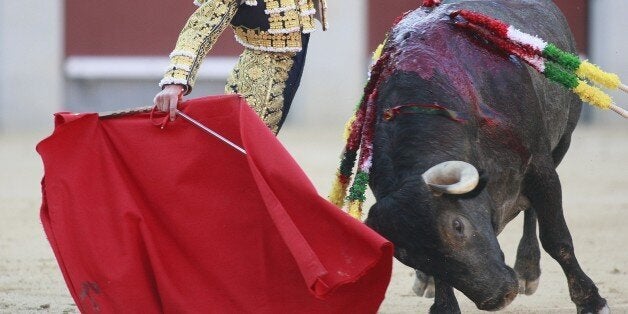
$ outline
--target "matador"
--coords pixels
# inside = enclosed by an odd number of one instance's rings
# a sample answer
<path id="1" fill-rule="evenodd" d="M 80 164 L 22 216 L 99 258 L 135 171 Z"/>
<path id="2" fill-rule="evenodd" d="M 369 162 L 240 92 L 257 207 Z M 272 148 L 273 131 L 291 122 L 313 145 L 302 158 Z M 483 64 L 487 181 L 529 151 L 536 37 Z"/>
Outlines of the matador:
<path id="1" fill-rule="evenodd" d="M 224 92 L 241 94 L 269 128 L 276 134 L 284 122 L 300 82 L 304 66 L 310 33 L 315 30 L 315 18 L 321 22 L 323 30 L 327 30 L 326 9 L 326 0 L 197 0 L 193 2 L 199 7 L 190 17 L 180 34 L 174 50 L 170 55 L 170 63 L 160 84 L 163 90 L 155 98 L 155 106 L 164 111 L 170 110 L 172 118 L 178 96 L 189 94 L 193 88 L 200 64 L 226 27 L 230 24 L 234 31 L 236 40 L 245 48 L 227 81 Z"/>

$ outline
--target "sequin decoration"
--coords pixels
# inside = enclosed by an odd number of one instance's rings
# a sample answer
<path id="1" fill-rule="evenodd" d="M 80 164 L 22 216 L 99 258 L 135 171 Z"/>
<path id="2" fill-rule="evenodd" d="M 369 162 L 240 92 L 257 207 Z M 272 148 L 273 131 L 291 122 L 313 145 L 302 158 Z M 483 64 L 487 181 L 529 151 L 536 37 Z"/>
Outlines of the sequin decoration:
<path id="1" fill-rule="evenodd" d="M 284 102 L 284 92 L 289 75 L 289 72 L 294 64 L 295 53 L 269 53 L 250 49 L 246 49 L 240 57 L 238 63 L 231 74 L 225 88 L 226 93 L 236 93 L 241 94 L 269 128 L 276 134 L 283 114 Z"/>

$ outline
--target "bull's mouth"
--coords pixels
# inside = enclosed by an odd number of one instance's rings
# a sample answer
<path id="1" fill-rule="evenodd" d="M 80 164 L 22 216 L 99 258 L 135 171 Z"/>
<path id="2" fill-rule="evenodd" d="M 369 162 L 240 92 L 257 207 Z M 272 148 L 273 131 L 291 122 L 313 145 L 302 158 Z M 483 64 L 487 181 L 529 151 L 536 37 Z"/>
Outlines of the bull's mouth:
<path id="1" fill-rule="evenodd" d="M 519 291 L 512 291 L 501 297 L 494 298 L 492 299 L 486 300 L 480 303 L 475 303 L 478 309 L 486 311 L 497 311 L 502 309 L 509 305 L 516 297 Z"/>

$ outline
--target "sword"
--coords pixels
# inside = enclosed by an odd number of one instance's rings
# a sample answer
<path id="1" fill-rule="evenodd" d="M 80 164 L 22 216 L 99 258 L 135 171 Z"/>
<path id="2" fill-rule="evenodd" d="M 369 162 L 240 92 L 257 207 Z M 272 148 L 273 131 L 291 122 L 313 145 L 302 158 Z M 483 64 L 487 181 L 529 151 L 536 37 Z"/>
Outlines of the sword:
<path id="1" fill-rule="evenodd" d="M 192 118 L 186 114 L 182 112 L 177 109 L 176 114 L 180 116 L 185 120 L 189 122 L 195 126 L 199 128 L 205 132 L 217 138 L 230 146 L 235 149 L 246 155 L 247 154 L 245 150 L 241 147 L 232 142 L 219 134 L 216 132 L 205 126 L 196 120 Z"/>

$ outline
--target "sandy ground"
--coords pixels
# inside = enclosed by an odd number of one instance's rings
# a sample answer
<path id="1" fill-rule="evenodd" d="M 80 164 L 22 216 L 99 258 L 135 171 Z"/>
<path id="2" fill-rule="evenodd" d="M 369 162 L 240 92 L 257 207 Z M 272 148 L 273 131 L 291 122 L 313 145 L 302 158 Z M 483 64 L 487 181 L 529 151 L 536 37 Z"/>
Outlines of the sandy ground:
<path id="1" fill-rule="evenodd" d="M 597 284 L 601 293 L 608 301 L 613 313 L 628 313 L 628 180 L 626 168 L 628 156 L 627 126 L 611 129 L 583 127 L 576 131 L 571 149 L 559 170 L 563 184 L 565 214 L 575 242 L 576 253 L 583 268 Z M 20 135 L 0 135 L 0 313 L 77 313 L 39 222 L 40 191 L 39 184 L 42 174 L 41 162 L 33 147 L 46 134 L 24 134 Z M 340 128 L 321 127 L 304 130 L 288 124 L 280 138 L 311 178 L 322 194 L 326 194 L 329 189 L 342 145 Z M 575 313 L 575 307 L 570 301 L 565 278 L 557 263 L 543 252 L 541 284 L 534 296 L 519 296 L 503 313 Z M 413 271 L 396 262 L 393 277 L 380 313 L 427 313 L 432 300 L 418 297 L 412 294 Z M 521 234 L 522 221 L 519 217 L 509 225 L 499 239 L 509 264 L 513 264 L 517 245 Z M 464 313 L 479 312 L 469 300 L 460 294 L 458 299 Z"/>

